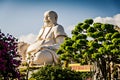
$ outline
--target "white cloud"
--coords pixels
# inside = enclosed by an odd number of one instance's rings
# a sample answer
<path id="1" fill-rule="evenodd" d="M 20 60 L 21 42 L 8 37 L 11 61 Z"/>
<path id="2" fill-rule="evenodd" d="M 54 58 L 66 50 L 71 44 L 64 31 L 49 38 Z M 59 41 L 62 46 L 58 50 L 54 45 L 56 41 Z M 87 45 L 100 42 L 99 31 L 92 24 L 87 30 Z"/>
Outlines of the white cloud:
<path id="1" fill-rule="evenodd" d="M 35 35 L 31 33 L 27 35 L 23 35 L 19 37 L 19 42 L 25 42 L 30 44 L 34 42 L 36 39 L 37 35 Z M 72 25 L 68 27 L 66 28 L 68 29 L 64 28 L 64 29 L 67 35 L 70 36 L 71 36 L 71 32 L 73 29 L 75 25 Z"/>
<path id="2" fill-rule="evenodd" d="M 96 17 L 94 20 L 94 22 L 106 23 L 111 24 L 118 25 L 120 28 L 120 14 L 118 14 L 112 17 L 103 17 L 105 18 L 100 17 Z M 23 41 L 31 44 L 32 43 L 34 42 L 37 36 L 38 35 L 35 35 L 31 33 L 27 35 L 23 35 L 19 37 L 19 41 Z M 68 36 L 71 36 L 71 32 L 73 29 L 75 25 L 70 25 L 72 26 L 67 27 L 67 29 L 65 29 L 65 33 L 66 32 Z"/>
<path id="3" fill-rule="evenodd" d="M 104 18 L 100 17 L 96 17 L 94 20 L 95 24 L 96 22 L 105 23 L 117 25 L 120 27 L 120 14 L 118 14 L 112 17 L 106 17 Z"/>
<path id="4" fill-rule="evenodd" d="M 68 36 L 71 36 L 71 32 L 74 28 L 75 25 L 71 25 L 69 26 L 68 26 L 66 30 L 65 30 Z"/>
<path id="5" fill-rule="evenodd" d="M 37 36 L 31 33 L 27 35 L 23 35 L 19 37 L 19 41 L 22 42 L 22 41 L 30 44 L 34 42 L 35 41 Z"/>
<path id="6" fill-rule="evenodd" d="M 103 23 L 105 23 L 117 25 L 120 27 L 120 14 L 117 14 L 112 17 L 98 17 L 94 18 L 94 23 L 98 22 Z M 69 26 L 64 30 L 66 31 L 68 36 L 71 36 L 72 35 L 71 32 L 74 28 L 75 25 L 71 25 Z"/>

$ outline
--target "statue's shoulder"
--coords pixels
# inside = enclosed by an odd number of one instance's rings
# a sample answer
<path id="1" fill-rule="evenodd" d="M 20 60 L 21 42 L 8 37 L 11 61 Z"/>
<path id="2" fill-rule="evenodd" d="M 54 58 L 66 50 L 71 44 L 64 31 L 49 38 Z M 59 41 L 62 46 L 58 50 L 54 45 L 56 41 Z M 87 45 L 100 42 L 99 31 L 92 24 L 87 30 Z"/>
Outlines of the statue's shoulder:
<path id="1" fill-rule="evenodd" d="M 62 25 L 57 24 L 54 28 L 54 33 L 55 37 L 60 36 L 66 36 L 66 34 Z"/>
<path id="2" fill-rule="evenodd" d="M 62 25 L 58 24 L 54 27 L 54 30 L 60 31 L 64 31 L 64 29 Z"/>
<path id="3" fill-rule="evenodd" d="M 61 28 L 62 27 L 63 29 L 63 26 L 59 24 L 58 23 L 55 27 Z"/>

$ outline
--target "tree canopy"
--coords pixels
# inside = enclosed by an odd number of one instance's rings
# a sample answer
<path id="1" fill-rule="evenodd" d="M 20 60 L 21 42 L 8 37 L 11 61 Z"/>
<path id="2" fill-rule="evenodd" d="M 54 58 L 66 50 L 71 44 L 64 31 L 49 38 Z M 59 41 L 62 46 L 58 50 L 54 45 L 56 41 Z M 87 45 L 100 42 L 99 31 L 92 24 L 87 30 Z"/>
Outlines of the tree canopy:
<path id="1" fill-rule="evenodd" d="M 74 62 L 79 62 L 81 64 L 93 64 L 98 67 L 100 72 L 103 73 L 100 75 L 106 79 L 108 77 L 107 73 L 110 73 L 110 68 L 111 64 L 120 62 L 120 33 L 116 30 L 114 29 L 114 25 L 110 24 L 96 23 L 94 23 L 92 19 L 87 19 L 82 23 L 78 23 L 74 28 L 72 31 L 72 37 L 67 37 L 64 42 L 65 43 L 61 44 L 60 48 L 57 52 L 57 54 L 61 54 L 60 55 L 61 60 L 64 60 L 69 62 L 73 61 Z"/>

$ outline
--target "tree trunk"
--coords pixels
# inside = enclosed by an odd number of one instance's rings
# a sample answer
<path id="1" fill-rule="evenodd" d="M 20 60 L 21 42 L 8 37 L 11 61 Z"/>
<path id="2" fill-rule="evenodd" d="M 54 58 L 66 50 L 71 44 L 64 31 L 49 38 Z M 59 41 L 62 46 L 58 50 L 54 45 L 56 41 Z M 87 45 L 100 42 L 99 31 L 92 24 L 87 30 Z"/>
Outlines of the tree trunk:
<path id="1" fill-rule="evenodd" d="M 106 67 L 107 69 L 106 60 L 105 62 L 104 58 L 101 58 L 100 60 L 101 64 L 99 64 L 101 73 L 103 77 L 104 80 L 107 80 L 107 72 Z"/>
<path id="2" fill-rule="evenodd" d="M 101 80 L 100 75 L 101 75 L 100 72 L 100 68 L 98 66 L 98 62 L 95 62 L 94 65 L 94 73 L 95 71 L 94 75 L 93 80 Z"/>
<path id="3" fill-rule="evenodd" d="M 110 66 L 111 72 L 111 80 L 114 80 L 114 62 L 111 62 Z"/>
<path id="4" fill-rule="evenodd" d="M 70 63 L 68 61 L 64 61 L 64 67 L 68 67 L 68 63 Z"/>

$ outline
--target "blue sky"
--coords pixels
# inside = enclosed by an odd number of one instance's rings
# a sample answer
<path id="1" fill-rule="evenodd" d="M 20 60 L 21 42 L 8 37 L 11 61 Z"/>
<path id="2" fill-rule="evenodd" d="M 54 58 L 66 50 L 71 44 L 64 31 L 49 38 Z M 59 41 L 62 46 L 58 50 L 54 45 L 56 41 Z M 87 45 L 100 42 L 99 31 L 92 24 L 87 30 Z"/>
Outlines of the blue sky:
<path id="1" fill-rule="evenodd" d="M 75 25 L 80 22 L 83 22 L 85 19 L 90 18 L 94 19 L 97 17 L 101 17 L 103 18 L 108 17 L 112 17 L 118 14 L 120 14 L 120 0 L 0 0 L 0 29 L 5 33 L 9 33 L 16 37 L 19 37 L 23 35 L 27 35 L 31 33 L 35 35 L 37 35 L 40 29 L 43 24 L 43 15 L 45 11 L 50 10 L 56 11 L 58 14 L 58 23 L 62 25 L 63 25 L 67 34 L 70 35 L 71 31 L 71 30 L 73 27 L 73 25 Z"/>

